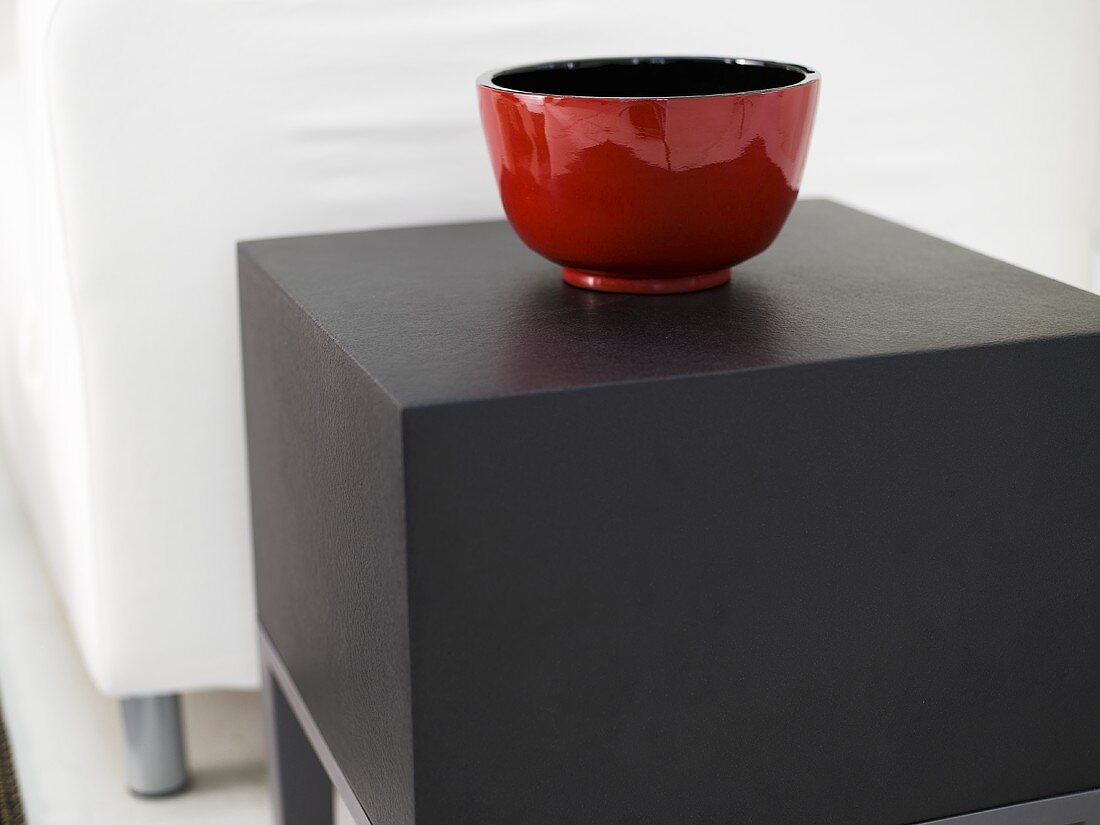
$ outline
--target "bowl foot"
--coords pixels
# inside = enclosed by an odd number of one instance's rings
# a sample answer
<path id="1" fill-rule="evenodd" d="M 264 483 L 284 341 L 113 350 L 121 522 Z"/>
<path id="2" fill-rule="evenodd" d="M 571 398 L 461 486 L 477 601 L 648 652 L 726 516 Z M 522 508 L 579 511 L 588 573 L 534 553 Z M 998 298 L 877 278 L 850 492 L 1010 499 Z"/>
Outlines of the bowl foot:
<path id="1" fill-rule="evenodd" d="M 584 289 L 607 292 L 652 295 L 687 293 L 713 288 L 727 283 L 730 278 L 730 268 L 701 272 L 696 272 L 645 277 L 596 272 L 564 267 L 563 278 L 566 283 Z"/>

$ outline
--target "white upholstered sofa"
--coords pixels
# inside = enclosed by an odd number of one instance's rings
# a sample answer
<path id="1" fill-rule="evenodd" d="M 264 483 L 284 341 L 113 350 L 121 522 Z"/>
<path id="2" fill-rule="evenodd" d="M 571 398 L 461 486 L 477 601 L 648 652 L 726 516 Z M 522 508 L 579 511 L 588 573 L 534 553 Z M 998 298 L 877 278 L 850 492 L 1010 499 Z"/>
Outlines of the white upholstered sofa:
<path id="1" fill-rule="evenodd" d="M 101 691 L 123 700 L 131 754 L 131 785 L 150 794 L 180 785 L 176 694 L 205 687 L 253 688 L 257 683 L 238 340 L 234 244 L 241 238 L 489 217 L 499 212 L 474 105 L 473 78 L 486 67 L 560 57 L 636 53 L 740 54 L 806 62 L 823 72 L 822 100 L 804 191 L 827 194 L 1081 285 L 1086 283 L 1095 204 L 1100 107 L 1100 7 L 1088 0 L 989 2 L 898 4 L 790 0 L 786 3 L 510 0 L 0 0 L 0 414 L 6 452 L 91 677 Z"/>

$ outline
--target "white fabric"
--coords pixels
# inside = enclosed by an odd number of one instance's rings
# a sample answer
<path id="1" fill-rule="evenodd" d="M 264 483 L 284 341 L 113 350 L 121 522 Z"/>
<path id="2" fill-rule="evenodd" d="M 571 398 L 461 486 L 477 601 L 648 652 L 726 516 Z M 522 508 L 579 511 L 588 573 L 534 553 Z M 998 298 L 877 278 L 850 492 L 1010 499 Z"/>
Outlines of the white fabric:
<path id="1" fill-rule="evenodd" d="M 804 192 L 827 194 L 1068 280 L 1085 284 L 1093 211 L 1100 77 L 1095 46 L 1100 6 L 1087 0 L 905 4 L 803 0 L 750 4 L 715 0 L 575 2 L 499 0 L 22 0 L 19 30 L 22 108 L 31 137 L 22 161 L 6 146 L 4 193 L 17 200 L 16 171 L 27 172 L 30 236 L 16 232 L 10 208 L 4 237 L 31 237 L 28 256 L 5 255 L 0 309 L 0 409 L 23 489 L 93 677 L 101 690 L 118 695 L 255 684 L 253 613 L 239 365 L 234 243 L 242 238 L 496 216 L 499 208 L 477 121 L 473 81 L 483 68 L 561 57 L 633 53 L 739 53 L 808 63 L 823 72 L 823 90 Z M 15 118 L 8 104 L 0 128 Z"/>
<path id="2" fill-rule="evenodd" d="M 52 168 L 46 142 L 37 66 L 29 65 L 18 79 L 11 63 L 0 69 L 0 296 L 0 419 L 11 459 L 23 486 L 24 499 L 73 622 L 74 629 L 91 665 L 103 662 L 103 639 L 100 629 L 96 559 L 92 552 L 83 389 L 79 376 L 79 351 L 72 302 L 62 263 L 64 258 Z M 39 18 L 25 20 L 29 28 L 38 24 Z"/>

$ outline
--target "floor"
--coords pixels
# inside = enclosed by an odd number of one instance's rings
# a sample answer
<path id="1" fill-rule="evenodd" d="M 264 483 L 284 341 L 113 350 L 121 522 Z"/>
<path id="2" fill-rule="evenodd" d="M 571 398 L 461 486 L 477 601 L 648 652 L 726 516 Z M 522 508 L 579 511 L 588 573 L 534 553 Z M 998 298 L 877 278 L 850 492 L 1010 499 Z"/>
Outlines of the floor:
<path id="1" fill-rule="evenodd" d="M 97 694 L 84 671 L 58 601 L 37 552 L 0 455 L 0 698 L 9 734 L 28 825 L 86 825 L 89 821 L 114 825 L 268 825 L 273 821 L 267 795 L 261 710 L 258 694 L 236 692 L 194 694 L 185 697 L 184 710 L 193 788 L 186 794 L 162 800 L 141 800 L 130 795 L 124 787 L 122 741 L 116 702 Z M 338 805 L 337 823 L 351 825 L 350 815 Z"/>

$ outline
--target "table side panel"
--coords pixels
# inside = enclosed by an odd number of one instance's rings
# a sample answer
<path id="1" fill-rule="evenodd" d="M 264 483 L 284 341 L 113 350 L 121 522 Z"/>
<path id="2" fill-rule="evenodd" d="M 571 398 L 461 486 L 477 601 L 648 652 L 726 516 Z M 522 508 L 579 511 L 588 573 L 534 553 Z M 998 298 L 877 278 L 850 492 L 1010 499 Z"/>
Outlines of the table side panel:
<path id="1" fill-rule="evenodd" d="M 1100 338 L 1075 339 L 765 370 L 410 410 L 405 420 L 411 665 L 419 825 L 559 825 L 566 822 L 828 825 L 900 825 L 1100 786 L 1100 427 Z"/>
<path id="2" fill-rule="evenodd" d="M 409 691 L 400 414 L 389 398 L 244 254 L 241 258 L 241 297 L 243 349 L 259 619 L 288 670 L 309 711 L 368 816 L 377 825 L 410 825 L 414 821 Z"/>

